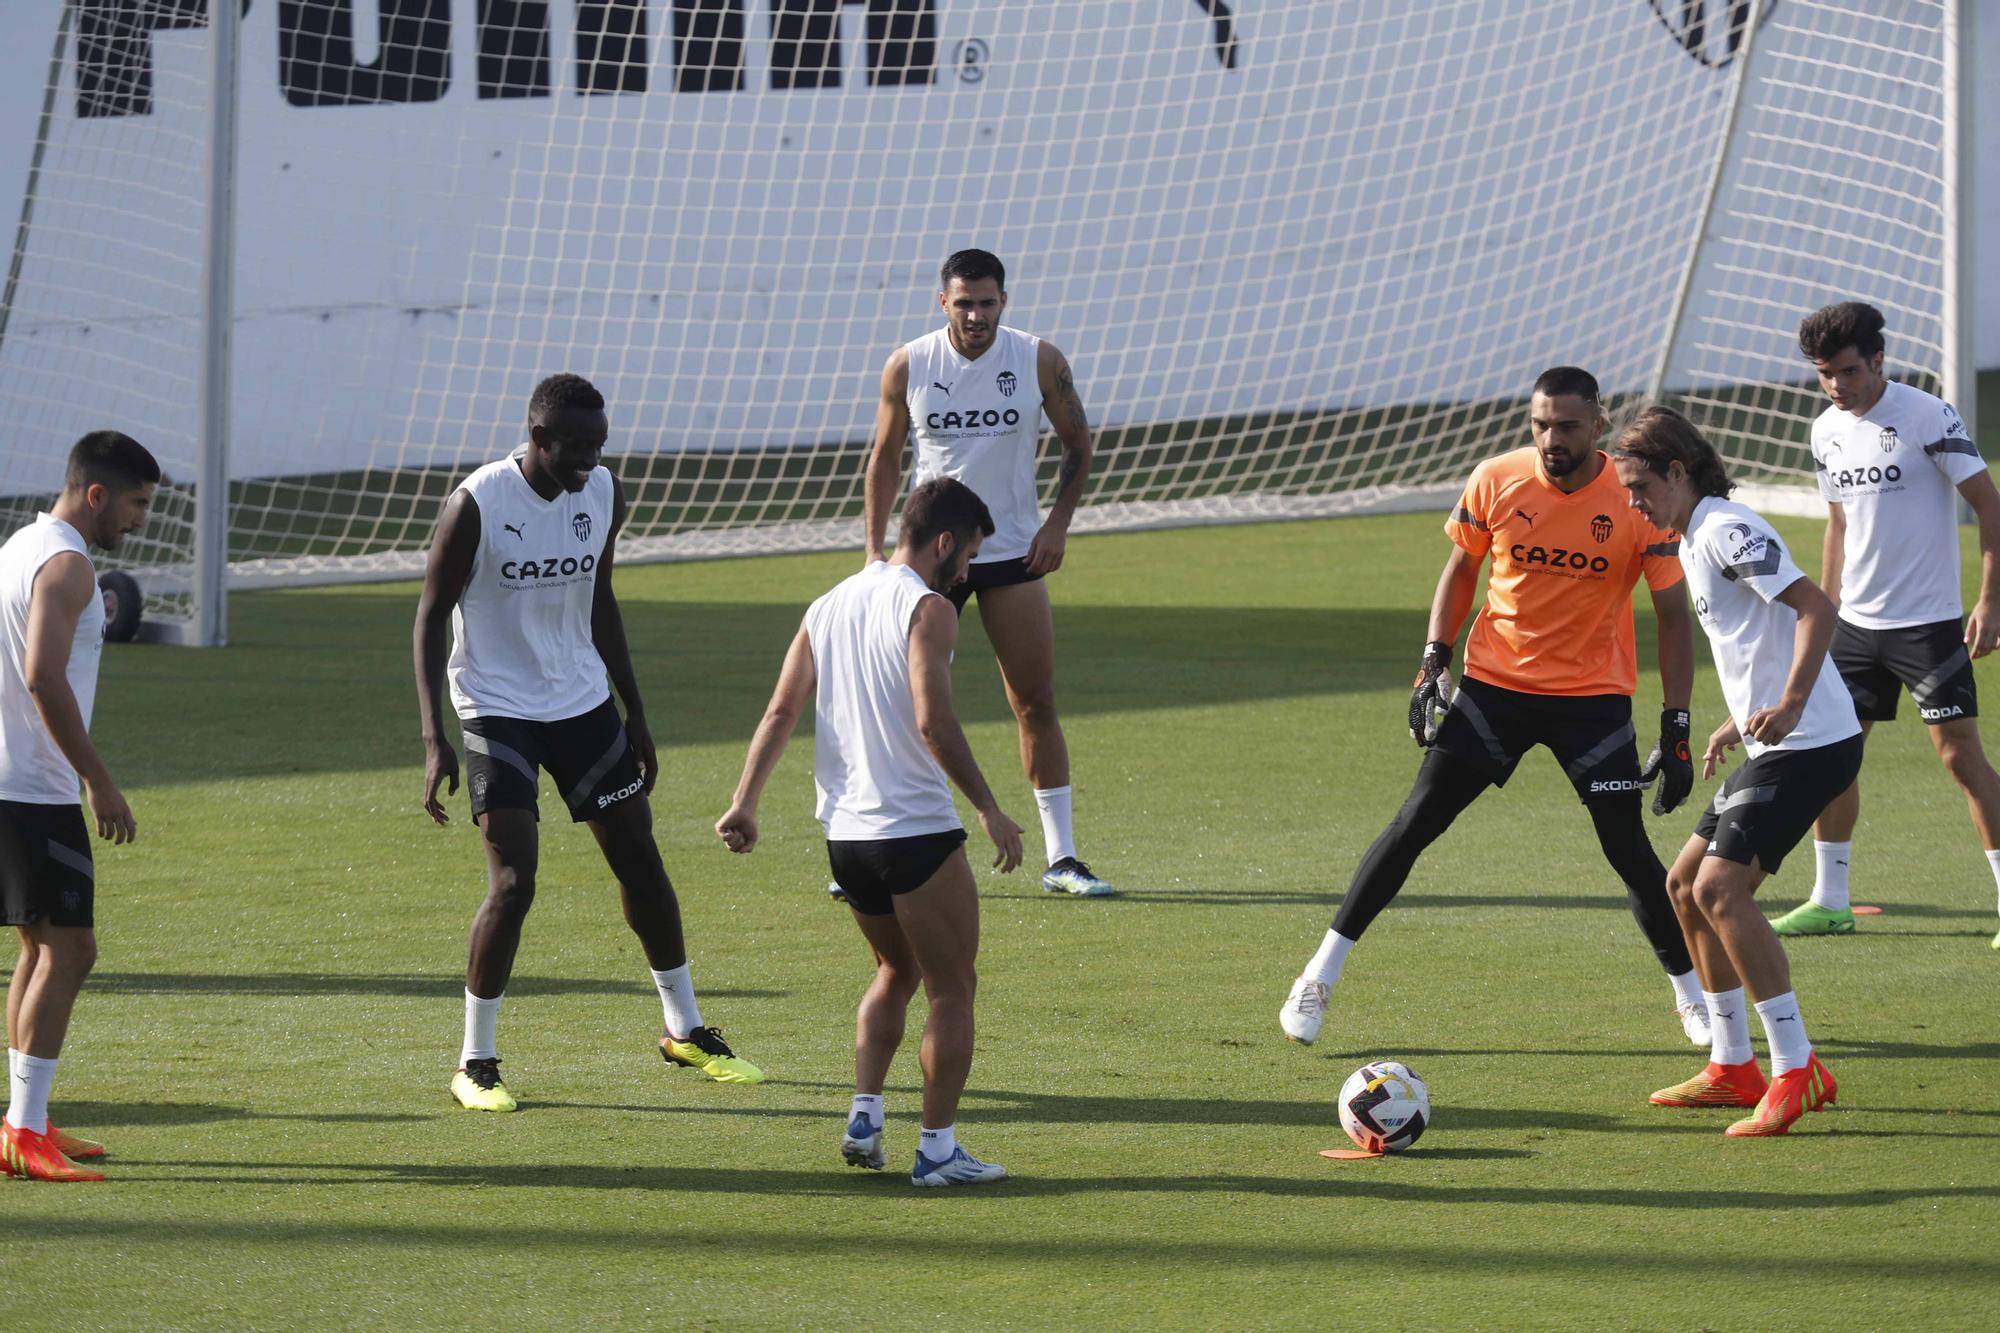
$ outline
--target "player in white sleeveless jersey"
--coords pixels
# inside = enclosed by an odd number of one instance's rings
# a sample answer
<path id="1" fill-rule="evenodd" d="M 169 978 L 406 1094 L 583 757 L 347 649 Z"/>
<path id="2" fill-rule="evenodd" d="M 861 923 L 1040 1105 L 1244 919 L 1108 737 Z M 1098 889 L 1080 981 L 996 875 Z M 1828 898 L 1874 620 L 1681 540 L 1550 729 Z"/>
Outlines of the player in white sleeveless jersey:
<path id="1" fill-rule="evenodd" d="M 1815 367 L 1831 404 L 1812 425 L 1811 444 L 1828 513 L 1821 582 L 1840 610 L 1831 656 L 1854 698 L 1865 736 L 1876 722 L 1895 720 L 1900 692 L 1907 687 L 1941 760 L 1964 794 L 1996 888 L 2000 888 L 2000 778 L 1980 744 L 1973 662 L 2000 643 L 2000 496 L 1962 419 L 1948 402 L 1884 376 L 1884 317 L 1870 304 L 1843 302 L 1822 308 L 1802 320 L 1798 346 Z M 1776 921 L 1781 935 L 1847 934 L 1856 928 L 1849 898 L 1849 869 L 1860 800 L 1858 783 L 1827 808 L 1815 831 L 1816 878 L 1810 899 Z M 1956 502 L 1962 496 L 1977 517 L 1984 570 L 1977 602 L 1962 624 Z"/>
<path id="2" fill-rule="evenodd" d="M 0 922 L 17 927 L 22 949 L 12 975 L 6 1006 L 10 1097 L 0 1132 L 0 1171 L 13 1176 L 52 1181 L 102 1181 L 102 1173 L 75 1166 L 75 1160 L 103 1156 L 104 1146 L 65 1133 L 47 1119 L 51 1088 L 75 1001 L 98 953 L 94 933 L 94 869 L 79 782 L 99 836 L 123 844 L 136 836 L 134 815 L 89 736 L 106 619 L 88 546 L 114 550 L 123 536 L 144 526 L 162 472 L 146 448 L 117 431 L 84 435 L 70 451 L 63 491 L 50 508 L 0 546 Z"/>
<path id="3" fill-rule="evenodd" d="M 1734 1137 L 1782 1135 L 1805 1113 L 1835 1101 L 1836 1081 L 1813 1051 L 1792 985 L 1783 943 L 1753 901 L 1758 887 L 1806 833 L 1827 803 L 1852 783 L 1861 763 L 1861 731 L 1852 700 L 1827 657 L 1837 618 L 1831 600 L 1801 572 L 1768 522 L 1728 496 L 1733 487 L 1716 452 L 1685 417 L 1667 407 L 1645 409 L 1617 438 L 1612 455 L 1633 507 L 1657 525 L 1682 531 L 1680 559 L 1699 622 L 1706 633 L 1730 716 L 1709 739 L 1704 756 L 1704 779 L 1741 743 L 1749 760 L 1723 783 L 1669 872 L 1669 888 L 1704 985 L 1713 1034 L 1710 1059 L 1701 1074 L 1651 1095 L 1653 1104 L 1676 1107 L 1755 1106 L 1755 1112 L 1724 1130 Z M 1754 1060 L 1745 1008 L 1746 991 L 1762 1022 L 1770 1046 L 1773 1077 L 1767 1082 Z"/>
<path id="4" fill-rule="evenodd" d="M 939 299 L 947 325 L 892 352 L 885 367 L 865 487 L 866 562 L 880 561 L 907 441 L 914 444 L 913 486 L 940 475 L 961 480 L 987 503 L 996 529 L 950 598 L 959 610 L 975 596 L 1018 724 L 1023 768 L 1034 789 L 1045 839 L 1044 891 L 1092 898 L 1115 892 L 1078 857 L 1074 832 L 1069 754 L 1055 706 L 1053 617 L 1043 578 L 1062 566 L 1069 527 L 1092 463 L 1091 433 L 1068 363 L 1055 345 L 999 324 L 1007 303 L 1004 265 L 985 250 L 955 252 L 942 266 Z M 1035 479 L 1041 415 L 1046 415 L 1062 445 L 1056 496 L 1046 518 L 1039 511 Z"/>
<path id="5" fill-rule="evenodd" d="M 946 477 L 919 484 L 905 504 L 899 542 L 891 560 L 871 563 L 811 604 L 790 647 L 776 687 L 750 748 L 731 809 L 715 824 L 730 851 L 748 854 L 758 842 L 758 802 L 796 724 L 809 706 L 817 711 L 814 774 L 830 867 L 876 960 L 876 974 L 857 1011 L 856 1088 L 841 1145 L 849 1165 L 883 1167 L 883 1083 L 904 1031 L 906 1009 L 920 982 L 930 1004 L 920 1052 L 923 1070 L 922 1129 L 911 1178 L 919 1187 L 971 1184 L 1002 1178 L 1005 1168 L 978 1160 L 956 1141 L 956 1111 L 971 1065 L 978 912 L 976 888 L 947 779 L 964 791 L 997 849 L 996 867 L 1009 873 L 1021 860 L 1020 829 L 998 808 L 953 713 L 949 672 L 958 619 L 945 597 L 996 530 L 995 519 L 971 489 Z"/>
<path id="6" fill-rule="evenodd" d="M 542 380 L 529 403 L 529 442 L 512 456 L 475 470 L 448 500 L 431 545 L 414 634 L 414 656 L 426 760 L 424 808 L 440 826 L 448 820 L 438 789 L 458 790 L 459 761 L 444 731 L 441 696 L 447 675 L 465 746 L 472 817 L 483 835 L 489 890 L 471 925 L 463 1043 L 451 1091 L 468 1110 L 511 1111 L 517 1104 L 499 1076 L 495 1028 L 524 921 L 535 895 L 538 858 L 538 770 L 546 768 L 574 822 L 587 823 L 619 885 L 625 916 L 647 955 L 664 1011 L 663 1058 L 726 1083 L 759 1083 L 761 1071 L 736 1056 L 701 1016 L 690 977 L 679 906 L 654 838 L 649 800 L 659 768 L 612 584 L 615 542 L 627 511 L 617 478 L 600 463 L 609 428 L 602 397 L 587 380 L 566 373 Z M 610 697 L 613 686 L 626 707 L 623 721 Z M 444 648 L 448 624 L 454 640 L 448 662 Z"/>

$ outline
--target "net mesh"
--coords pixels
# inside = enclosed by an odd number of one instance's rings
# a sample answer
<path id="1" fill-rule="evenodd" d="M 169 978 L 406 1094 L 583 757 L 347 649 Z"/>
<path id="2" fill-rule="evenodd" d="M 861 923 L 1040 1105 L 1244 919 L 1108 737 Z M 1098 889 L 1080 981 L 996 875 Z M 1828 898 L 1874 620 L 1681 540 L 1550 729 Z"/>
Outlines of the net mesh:
<path id="1" fill-rule="evenodd" d="M 1097 457 L 1079 529 L 1317 514 L 1437 501 L 1479 457 L 1516 442 L 1525 387 L 1549 364 L 1584 364 L 1620 402 L 1665 384 L 1758 477 L 1804 483 L 1814 386 L 1792 343 L 1799 315 L 1828 300 L 1861 296 L 1888 310 L 1896 370 L 1934 381 L 1941 338 L 1941 5 L 1827 0 L 1766 2 L 1705 245 L 1696 252 L 1710 180 L 1726 137 L 1748 4 L 1639 0 L 1086 0 L 1059 6 L 1025 0 L 266 0 L 243 19 L 229 530 L 236 585 L 409 574 L 456 479 L 518 444 L 533 383 L 557 369 L 589 375 L 611 405 L 611 459 L 633 504 L 621 559 L 724 555 L 859 545 L 862 471 L 884 359 L 938 324 L 936 266 L 953 249 L 979 245 L 1008 261 L 1009 322 L 1064 349 L 1096 431 Z M 193 476 L 205 139 L 205 4 L 198 0 L 80 0 L 21 36 L 10 58 L 51 106 L 18 97 L 0 174 L 27 202 L 0 340 L 0 397 L 13 411 L 0 503 L 22 509 L 55 487 L 69 442 L 102 425 L 134 433 L 179 477 Z M 130 556 L 151 594 L 172 593 L 189 560 L 189 492 L 174 487 L 165 517 Z M 1674 300 L 1688 263 L 1697 265 L 1685 318 Z"/>

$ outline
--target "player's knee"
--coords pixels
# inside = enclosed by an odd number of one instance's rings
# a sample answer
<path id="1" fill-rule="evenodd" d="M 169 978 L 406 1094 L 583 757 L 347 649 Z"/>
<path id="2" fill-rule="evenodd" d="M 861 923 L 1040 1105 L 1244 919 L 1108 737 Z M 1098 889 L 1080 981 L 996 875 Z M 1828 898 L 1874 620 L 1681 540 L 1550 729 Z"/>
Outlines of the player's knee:
<path id="1" fill-rule="evenodd" d="M 64 931 L 42 943 L 36 966 L 54 968 L 73 980 L 79 981 L 90 973 L 97 960 L 98 948 L 94 930 Z"/>
<path id="2" fill-rule="evenodd" d="M 913 962 L 905 961 L 893 961 L 885 958 L 878 961 L 878 983 L 891 999 L 906 1005 L 914 996 L 922 984 L 922 975 Z"/>
<path id="3" fill-rule="evenodd" d="M 1021 724 L 1031 729 L 1041 729 L 1057 726 L 1058 720 L 1053 688 L 1014 694 L 1012 702 L 1017 717 Z"/>
<path id="4" fill-rule="evenodd" d="M 1677 912 L 1684 915 L 1697 907 L 1694 892 L 1694 878 L 1681 874 L 1677 868 L 1668 870 L 1666 884 L 1669 897 Z"/>
<path id="5" fill-rule="evenodd" d="M 1736 888 L 1725 875 L 1711 874 L 1698 874 L 1691 890 L 1694 903 L 1703 915 L 1711 919 L 1724 914 L 1734 906 L 1738 895 Z"/>
<path id="6" fill-rule="evenodd" d="M 1939 752 L 1946 769 L 1961 787 L 1970 791 L 1992 781 L 1995 773 L 1977 741 L 1953 737 L 1940 739 Z"/>
<path id="7" fill-rule="evenodd" d="M 525 917 L 533 903 L 536 892 L 534 872 L 511 868 L 500 868 L 492 871 L 489 876 L 488 906 L 506 916 L 517 918 Z"/>

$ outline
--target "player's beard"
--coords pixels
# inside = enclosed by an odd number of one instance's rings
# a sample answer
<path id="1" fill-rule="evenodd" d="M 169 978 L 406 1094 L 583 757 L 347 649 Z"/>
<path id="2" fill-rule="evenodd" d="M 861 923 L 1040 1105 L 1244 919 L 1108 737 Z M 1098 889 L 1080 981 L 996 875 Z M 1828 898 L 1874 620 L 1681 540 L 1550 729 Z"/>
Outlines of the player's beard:
<path id="1" fill-rule="evenodd" d="M 1542 450 L 1540 456 L 1544 471 L 1550 478 L 1565 476 L 1576 470 L 1582 460 L 1582 456 L 1564 451 Z"/>

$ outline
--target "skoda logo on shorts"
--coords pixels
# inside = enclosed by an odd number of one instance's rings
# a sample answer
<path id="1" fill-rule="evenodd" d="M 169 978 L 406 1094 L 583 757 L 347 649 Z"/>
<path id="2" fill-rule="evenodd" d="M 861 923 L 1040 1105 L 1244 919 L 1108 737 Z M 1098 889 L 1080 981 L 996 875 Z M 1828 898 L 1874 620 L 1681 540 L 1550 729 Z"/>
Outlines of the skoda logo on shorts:
<path id="1" fill-rule="evenodd" d="M 997 377 L 996 384 L 1003 396 L 1011 397 L 1015 393 L 1017 386 L 1017 378 L 1012 371 L 1002 371 Z"/>
<path id="2" fill-rule="evenodd" d="M 1591 521 L 1591 531 L 1594 538 L 1600 545 L 1607 542 L 1613 532 L 1613 520 L 1608 514 L 1598 514 Z"/>
<path id="3" fill-rule="evenodd" d="M 1879 440 L 1880 446 L 1885 453 L 1894 452 L 1899 443 L 1899 436 L 1894 426 L 1885 426 L 1880 429 Z"/>
<path id="4" fill-rule="evenodd" d="M 588 542 L 591 530 L 591 517 L 586 513 L 579 513 L 572 518 L 572 526 L 577 538 L 581 542 Z"/>

